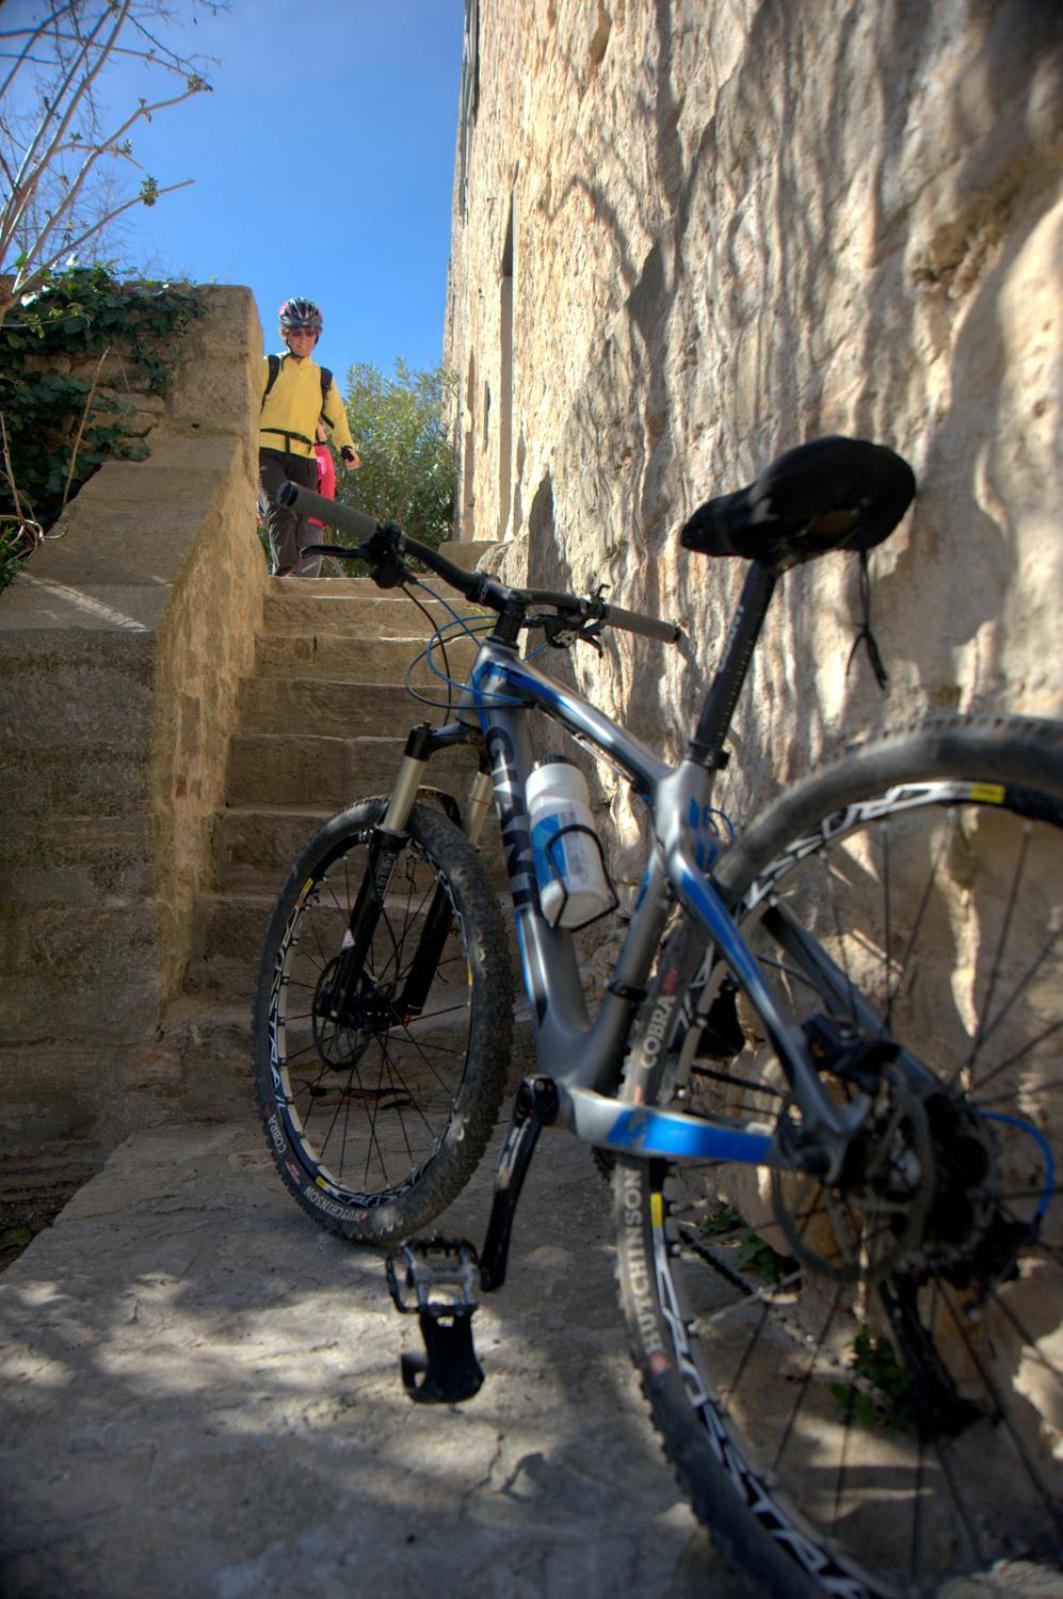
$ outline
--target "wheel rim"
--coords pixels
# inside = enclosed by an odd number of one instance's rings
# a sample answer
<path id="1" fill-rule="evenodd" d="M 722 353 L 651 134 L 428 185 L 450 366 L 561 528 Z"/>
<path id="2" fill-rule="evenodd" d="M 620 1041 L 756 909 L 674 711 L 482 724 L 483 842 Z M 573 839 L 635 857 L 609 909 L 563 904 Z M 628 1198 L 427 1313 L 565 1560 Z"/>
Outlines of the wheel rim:
<path id="1" fill-rule="evenodd" d="M 291 912 L 279 949 L 270 988 L 269 1011 L 270 1067 L 276 1102 L 292 1152 L 315 1185 L 337 1201 L 356 1208 L 374 1208 L 397 1198 L 419 1181 L 443 1141 L 466 1076 L 472 1006 L 472 971 L 465 957 L 462 922 L 448 881 L 411 839 L 397 861 L 359 983 L 358 1003 L 344 1024 L 326 1016 L 320 998 L 349 935 L 350 914 L 365 872 L 370 832 L 349 837 L 306 879 Z M 454 920 L 425 1002 L 417 1015 L 402 1013 L 397 1004 L 432 900 L 440 887 L 447 897 Z"/>
<path id="2" fill-rule="evenodd" d="M 748 897 L 747 933 L 775 990 L 798 1022 L 818 1011 L 877 1025 L 937 1075 L 941 1090 L 920 1089 L 933 1156 L 924 1184 L 925 1221 L 886 1233 L 898 1245 L 853 1271 L 869 1227 L 848 1194 L 809 1178 L 769 1178 L 750 1169 L 661 1167 L 648 1177 L 650 1232 L 660 1298 L 689 1403 L 761 1524 L 831 1593 L 1041 1594 L 1060 1564 L 1063 1478 L 1063 1235 L 1054 1162 L 1063 1139 L 1060 1055 L 1063 965 L 1058 894 L 1061 836 L 1054 802 L 1015 810 L 973 803 L 970 784 L 949 789 L 902 790 L 811 834 L 769 867 Z M 679 1090 L 685 1110 L 774 1120 L 786 1104 L 781 1076 L 738 1005 L 747 1040 L 738 1057 L 694 1055 Z M 766 931 L 779 904 L 791 907 L 822 943 L 841 978 L 814 991 L 807 971 Z M 979 1572 L 990 1586 L 946 1586 Z M 858 1243 L 841 1247 L 848 1221 Z"/>

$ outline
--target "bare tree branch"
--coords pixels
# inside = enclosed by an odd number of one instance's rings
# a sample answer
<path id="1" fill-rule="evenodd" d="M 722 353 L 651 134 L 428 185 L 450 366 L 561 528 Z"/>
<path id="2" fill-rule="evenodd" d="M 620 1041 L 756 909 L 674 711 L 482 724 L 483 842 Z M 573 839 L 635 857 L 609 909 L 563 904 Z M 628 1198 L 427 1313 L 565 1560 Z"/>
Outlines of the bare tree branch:
<path id="1" fill-rule="evenodd" d="M 4 413 L 0 411 L 0 437 L 2 437 L 2 445 L 6 476 L 11 490 L 16 516 L 21 523 L 26 520 L 21 503 L 11 461 L 9 444 Z"/>
<path id="2" fill-rule="evenodd" d="M 72 92 L 76 76 L 106 18 L 102 15 L 92 34 L 76 55 L 75 61 L 60 83 L 54 103 L 61 105 L 64 97 L 71 95 L 70 103 L 54 135 L 48 130 L 55 117 L 50 105 L 16 173 L 12 198 L 13 208 L 9 218 L 8 207 L 4 208 L 3 226 L 0 230 L 0 260 L 5 252 L 9 237 L 13 235 L 42 175 L 54 160 L 55 148 L 65 135 L 81 100 L 90 94 L 92 85 L 106 61 L 109 49 L 124 21 L 130 0 L 122 0 L 119 17 L 108 43 L 101 47 L 98 61 L 88 69 L 81 84 Z M 42 145 L 46 146 L 37 159 Z"/>
<path id="3" fill-rule="evenodd" d="M 87 245 L 134 205 L 147 204 L 190 183 L 191 179 L 162 184 L 146 176 L 135 193 L 116 200 L 104 175 L 129 162 L 139 169 L 128 134 L 133 127 L 211 87 L 192 62 L 158 35 L 159 25 L 173 22 L 173 13 L 159 0 L 47 0 L 44 17 L 23 28 L 0 29 L 0 55 L 13 62 L 0 84 L 5 113 L 0 120 L 0 170 L 7 190 L 0 198 L 0 272 L 13 280 L 0 294 L 0 322 L 18 297 L 43 284 L 63 256 Z M 108 64 L 122 57 L 184 78 L 184 91 L 161 97 L 146 96 L 108 132 L 103 132 L 98 90 Z M 225 8 L 214 0 L 195 0 L 212 15 Z M 10 92 L 22 72 L 28 75 L 15 99 Z"/>
<path id="4" fill-rule="evenodd" d="M 101 227 L 112 222 L 125 212 L 136 206 L 147 203 L 154 204 L 156 199 L 164 195 L 192 185 L 195 179 L 186 179 L 164 187 L 156 187 L 150 202 L 144 200 L 140 193 L 108 211 L 107 215 L 99 221 L 93 223 L 78 237 L 64 243 L 34 271 L 33 277 L 43 277 L 56 266 L 63 257 L 73 254 L 97 233 Z M 24 284 L 5 301 L 0 297 L 0 311 L 10 307 L 19 296 L 27 292 L 30 280 L 28 277 Z"/>
<path id="5" fill-rule="evenodd" d="M 6 30 L 0 31 L 0 38 L 24 38 L 28 36 L 31 41 L 36 40 L 50 22 L 67 13 L 75 10 L 79 0 L 69 0 L 43 22 L 32 29 Z M 15 65 L 0 86 L 0 101 L 5 99 L 21 66 L 28 63 L 53 65 L 52 58 L 33 58 L 28 53 L 31 46 L 27 45 L 20 52 L 12 52 L 15 58 Z"/>
<path id="6" fill-rule="evenodd" d="M 37 249 L 43 254 L 46 241 L 64 216 L 71 212 L 89 174 L 102 156 L 114 152 L 113 148 L 127 131 L 138 121 L 145 118 L 149 119 L 153 113 L 181 103 L 201 91 L 195 87 L 190 87 L 181 95 L 150 105 L 144 103 L 87 155 L 77 176 L 68 189 L 63 199 L 38 234 Z M 110 221 L 132 204 L 141 203 L 142 196 L 138 194 L 130 201 L 109 213 L 105 220 Z M 15 292 L 21 292 L 22 268 L 16 273 Z M 185 186 L 194 180 L 186 179 L 181 184 L 169 186 L 173 188 Z M 102 220 L 90 231 L 97 231 L 103 224 Z M 154 196 L 164 192 L 155 185 Z"/>

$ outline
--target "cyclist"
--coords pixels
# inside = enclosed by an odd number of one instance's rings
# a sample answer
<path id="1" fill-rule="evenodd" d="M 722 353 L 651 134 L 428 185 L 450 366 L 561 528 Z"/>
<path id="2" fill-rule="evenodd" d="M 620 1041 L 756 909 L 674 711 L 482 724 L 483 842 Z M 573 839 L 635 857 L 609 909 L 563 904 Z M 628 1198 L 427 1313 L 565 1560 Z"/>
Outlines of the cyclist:
<path id="1" fill-rule="evenodd" d="M 357 469 L 361 463 L 350 433 L 345 409 L 334 381 L 311 358 L 323 327 L 323 316 L 317 305 L 305 298 L 287 299 L 279 309 L 280 333 L 288 352 L 278 360 L 264 357 L 259 438 L 259 508 L 268 531 L 275 575 L 317 576 L 320 559 L 303 562 L 299 554 L 300 546 L 311 541 L 305 520 L 292 509 L 276 503 L 279 490 L 288 481 L 316 490 L 318 486 L 318 464 L 314 445 L 319 417 L 325 417 L 338 444 L 345 472 Z"/>

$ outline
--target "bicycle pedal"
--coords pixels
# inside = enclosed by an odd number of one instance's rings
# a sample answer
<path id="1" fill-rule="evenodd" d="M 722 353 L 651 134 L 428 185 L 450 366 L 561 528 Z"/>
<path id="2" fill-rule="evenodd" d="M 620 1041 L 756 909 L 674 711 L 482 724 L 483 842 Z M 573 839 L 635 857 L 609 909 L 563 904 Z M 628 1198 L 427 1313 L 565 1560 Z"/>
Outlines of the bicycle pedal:
<path id="1" fill-rule="evenodd" d="M 395 1306 L 404 1314 L 417 1313 L 426 1353 L 401 1356 L 402 1380 L 412 1400 L 421 1403 L 456 1403 L 473 1397 L 481 1387 L 485 1376 L 476 1356 L 470 1321 L 477 1307 L 480 1282 L 479 1259 L 475 1247 L 466 1241 L 436 1238 L 413 1240 L 388 1254 L 386 1266 L 389 1289 Z"/>
<path id="2" fill-rule="evenodd" d="M 387 1279 L 392 1299 L 401 1313 L 427 1312 L 434 1315 L 451 1315 L 457 1310 L 473 1311 L 479 1302 L 480 1264 L 476 1247 L 465 1239 L 449 1239 L 435 1237 L 412 1239 L 390 1252 L 386 1261 Z"/>

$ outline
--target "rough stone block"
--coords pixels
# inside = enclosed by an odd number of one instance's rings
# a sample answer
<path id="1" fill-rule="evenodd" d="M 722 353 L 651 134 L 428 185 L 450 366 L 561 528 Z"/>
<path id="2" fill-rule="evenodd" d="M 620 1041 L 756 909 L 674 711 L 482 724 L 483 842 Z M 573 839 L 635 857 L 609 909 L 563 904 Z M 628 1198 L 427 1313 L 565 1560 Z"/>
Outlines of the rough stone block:
<path id="1" fill-rule="evenodd" d="M 145 814 L 130 816 L 41 816 L 33 826 L 21 831 L 7 830 L 0 837 L 0 898 L 12 904 L 65 906 L 81 917 L 94 915 L 99 907 L 153 896 L 155 885 L 151 817 Z"/>

